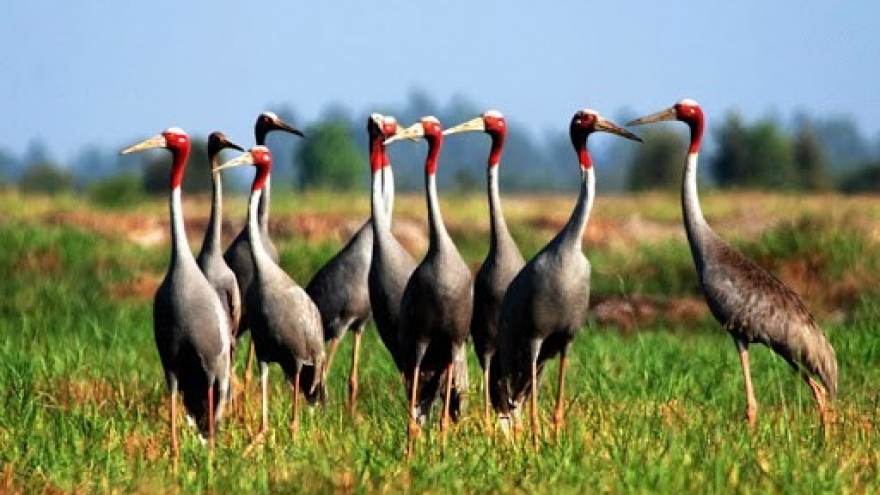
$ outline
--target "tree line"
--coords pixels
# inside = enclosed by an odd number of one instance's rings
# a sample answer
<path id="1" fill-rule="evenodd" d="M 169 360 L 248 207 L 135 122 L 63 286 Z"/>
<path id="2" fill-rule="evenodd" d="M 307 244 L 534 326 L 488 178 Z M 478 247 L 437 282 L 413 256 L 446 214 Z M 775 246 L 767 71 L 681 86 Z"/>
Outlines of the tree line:
<path id="1" fill-rule="evenodd" d="M 772 115 L 749 123 L 733 110 L 707 130 L 702 180 L 720 188 L 741 188 L 798 191 L 880 192 L 880 138 L 866 139 L 850 118 L 816 119 L 801 113 L 786 122 Z M 53 160 L 43 144 L 35 140 L 20 157 L 0 148 L 0 185 L 38 193 L 83 192 L 103 203 L 127 203 L 145 195 L 166 193 L 167 183 L 167 158 L 160 153 L 143 155 L 143 167 L 132 166 L 130 156 L 121 161 L 116 150 L 87 145 L 69 164 Z M 355 190 L 365 188 L 368 180 L 365 122 L 368 115 L 358 115 L 339 105 L 328 106 L 318 119 L 304 125 L 289 106 L 280 105 L 275 112 L 303 129 L 308 139 L 269 139 L 276 163 L 273 183 L 298 189 Z M 677 188 L 686 147 L 686 136 L 675 126 L 638 130 L 645 141 L 640 145 L 596 138 L 591 142 L 601 191 L 613 192 Z M 506 192 L 520 193 L 571 190 L 575 164 L 565 122 L 537 138 L 513 117 L 508 115 L 508 135 L 502 162 L 501 184 Z M 441 187 L 465 192 L 483 189 L 489 138 L 479 134 L 469 134 L 445 141 L 438 178 Z M 442 106 L 423 91 L 412 91 L 404 104 L 377 109 L 408 125 L 424 115 L 435 115 L 448 127 L 478 115 L 484 108 L 458 96 Z M 400 190 L 421 190 L 425 144 L 389 148 Z M 196 193 L 211 190 L 204 137 L 193 135 L 193 151 L 183 187 Z M 245 173 L 232 176 L 231 187 L 244 187 L 251 176 Z M 625 123 L 630 115 L 619 115 L 614 120 Z"/>

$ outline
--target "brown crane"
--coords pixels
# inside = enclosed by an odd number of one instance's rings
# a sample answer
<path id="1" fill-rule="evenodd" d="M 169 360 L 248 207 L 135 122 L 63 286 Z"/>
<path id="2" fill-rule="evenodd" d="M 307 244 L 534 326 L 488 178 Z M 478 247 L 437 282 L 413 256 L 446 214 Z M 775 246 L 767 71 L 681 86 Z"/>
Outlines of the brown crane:
<path id="1" fill-rule="evenodd" d="M 601 131 L 615 134 L 640 142 L 638 137 L 610 122 L 593 110 L 585 109 L 575 113 L 570 122 L 570 138 L 578 159 L 581 179 L 579 196 L 570 218 L 558 234 L 522 268 L 510 284 L 503 300 L 500 327 L 501 371 L 500 375 L 502 395 L 500 417 L 503 427 L 507 428 L 512 417 L 519 429 L 519 407 L 527 397 L 531 397 L 530 414 L 533 439 L 537 439 L 539 427 L 537 411 L 538 379 L 546 362 L 558 354 L 560 358 L 557 398 L 553 421 L 557 432 L 563 422 L 563 394 L 568 350 L 584 322 L 588 310 L 591 267 L 582 250 L 582 240 L 592 207 L 595 194 L 595 175 L 591 157 L 587 148 L 587 139 L 592 133 Z"/>
<path id="2" fill-rule="evenodd" d="M 411 387 L 407 455 L 411 456 L 414 439 L 420 428 L 417 408 L 420 384 L 428 392 L 438 388 L 445 377 L 445 394 L 440 429 L 442 435 L 448 428 L 454 376 L 464 367 L 464 346 L 469 334 L 473 299 L 472 277 L 468 265 L 464 262 L 447 231 L 440 211 L 436 185 L 436 174 L 443 137 L 442 126 L 435 117 L 424 117 L 418 122 L 386 141 L 423 138 L 428 142 L 428 152 L 425 164 L 425 182 L 429 229 L 429 249 L 422 261 L 413 272 L 405 288 L 400 308 L 400 335 L 407 366 L 405 370 Z"/>
<path id="3" fill-rule="evenodd" d="M 181 200 L 181 186 L 191 147 L 190 139 L 182 129 L 172 127 L 153 137 L 124 149 L 121 154 L 163 147 L 171 152 L 173 159 L 170 177 L 170 207 L 172 250 L 169 268 L 155 295 L 153 309 L 154 336 L 170 394 L 171 445 L 175 466 L 179 457 L 177 430 L 177 394 L 182 392 L 185 411 L 198 427 L 201 435 L 206 435 L 213 449 L 216 426 L 222 417 L 229 389 L 231 335 L 228 318 L 214 289 L 199 269 L 190 249 L 185 230 Z"/>
<path id="4" fill-rule="evenodd" d="M 685 98 L 666 110 L 632 121 L 629 126 L 662 121 L 677 120 L 686 123 L 690 130 L 690 142 L 684 167 L 681 196 L 684 224 L 696 270 L 707 304 L 714 317 L 731 334 L 738 351 L 743 373 L 747 401 L 746 418 L 753 427 L 757 417 L 757 407 L 750 375 L 748 346 L 755 342 L 764 344 L 783 357 L 811 388 L 823 422 L 827 421 L 826 393 L 832 400 L 836 395 L 838 386 L 838 370 L 834 349 L 800 298 L 774 276 L 732 248 L 713 231 L 703 216 L 698 198 L 697 181 L 698 158 L 705 121 L 703 111 L 695 101 Z M 812 375 L 819 376 L 822 386 L 815 381 Z"/>
<path id="5" fill-rule="evenodd" d="M 254 270 L 248 234 L 248 228 L 246 224 L 229 246 L 223 255 L 226 262 L 235 274 L 242 297 L 245 298 L 254 276 Z M 303 133 L 284 121 L 274 113 L 266 111 L 258 115 L 254 127 L 256 145 L 264 146 L 268 134 L 273 131 L 284 131 L 304 138 Z M 264 248 L 275 263 L 279 261 L 277 249 L 269 236 L 268 225 L 270 198 L 270 180 L 267 178 L 259 204 L 258 218 L 259 222 L 259 232 Z M 237 336 L 238 341 L 251 327 L 246 305 L 243 305 Z M 249 382 L 254 350 L 253 342 L 251 342 L 246 362 L 245 373 L 245 388 Z"/>
<path id="6" fill-rule="evenodd" d="M 245 165 L 254 165 L 257 169 L 248 204 L 248 217 L 247 230 L 254 270 L 252 283 L 245 297 L 245 306 L 250 316 L 252 338 L 260 371 L 262 418 L 260 430 L 253 443 L 260 442 L 268 430 L 268 378 L 269 364 L 274 362 L 280 365 L 293 389 L 293 417 L 290 429 L 295 432 L 299 426 L 299 398 L 302 382 L 309 385 L 301 392 L 323 396 L 323 365 L 324 361 L 323 334 L 320 312 L 303 289 L 274 262 L 262 242 L 259 206 L 261 197 L 272 168 L 271 152 L 264 146 L 257 146 L 245 153 L 217 168 L 222 169 Z"/>
<path id="7" fill-rule="evenodd" d="M 212 132 L 209 136 L 207 145 L 209 162 L 212 173 L 212 200 L 209 221 L 196 262 L 200 269 L 219 297 L 228 318 L 233 348 L 235 344 L 241 313 L 241 295 L 235 275 L 223 259 L 222 244 L 222 180 L 220 174 L 216 169 L 218 165 L 217 156 L 224 149 L 233 149 L 244 151 L 240 146 L 232 142 L 221 132 Z M 230 401 L 234 387 L 230 387 Z M 234 369 L 230 378 L 234 380 Z"/>
<path id="8" fill-rule="evenodd" d="M 466 132 L 484 132 L 490 136 L 491 142 L 487 166 L 487 191 L 490 220 L 490 244 L 488 254 L 480 267 L 474 280 L 474 299 L 470 330 L 476 353 L 483 371 L 484 413 L 486 424 L 490 422 L 490 403 L 497 410 L 500 406 L 500 391 L 491 387 L 490 372 L 497 374 L 499 365 L 496 351 L 498 347 L 498 332 L 502 300 L 511 281 L 524 265 L 524 260 L 508 229 L 502 210 L 499 191 L 499 167 L 507 131 L 506 121 L 501 113 L 496 110 L 488 110 L 480 116 L 444 131 L 444 135 Z"/>

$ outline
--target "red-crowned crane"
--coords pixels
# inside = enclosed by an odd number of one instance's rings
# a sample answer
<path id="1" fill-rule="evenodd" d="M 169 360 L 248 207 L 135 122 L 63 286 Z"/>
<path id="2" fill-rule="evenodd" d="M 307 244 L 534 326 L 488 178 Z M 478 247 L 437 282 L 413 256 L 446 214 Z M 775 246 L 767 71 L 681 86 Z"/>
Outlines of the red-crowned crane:
<path id="1" fill-rule="evenodd" d="M 217 293 L 229 320 L 229 325 L 233 346 L 238 330 L 242 306 L 241 295 L 235 275 L 223 259 L 222 244 L 222 180 L 220 174 L 216 169 L 217 165 L 217 157 L 222 149 L 233 149 L 244 151 L 240 146 L 232 142 L 221 132 L 212 132 L 209 136 L 207 145 L 209 163 L 212 173 L 212 200 L 209 221 L 201 247 L 200 251 L 196 259 L 197 264 L 208 281 Z M 234 370 L 231 377 L 234 378 Z"/>
<path id="2" fill-rule="evenodd" d="M 442 126 L 435 117 L 426 117 L 386 141 L 424 138 L 429 146 L 425 166 L 425 181 L 429 228 L 429 249 L 422 261 L 413 272 L 405 288 L 400 308 L 400 335 L 407 366 L 405 370 L 411 385 L 407 452 L 408 458 L 412 453 L 413 441 L 420 428 L 417 408 L 420 384 L 426 391 L 439 390 L 441 378 L 445 378 L 445 394 L 440 429 L 442 435 L 448 428 L 454 376 L 464 367 L 464 346 L 469 334 L 473 299 L 473 289 L 471 272 L 459 253 L 447 231 L 440 212 L 436 184 L 436 173 L 443 137 Z"/>
<path id="3" fill-rule="evenodd" d="M 224 259 L 235 274 L 242 298 L 246 295 L 253 279 L 254 269 L 248 235 L 248 228 L 246 224 L 224 252 Z M 254 127 L 255 141 L 257 146 L 264 146 L 268 133 L 274 131 L 284 131 L 304 138 L 303 133 L 284 121 L 274 113 L 266 111 L 258 115 Z M 259 204 L 259 232 L 264 248 L 272 260 L 277 264 L 279 260 L 277 249 L 269 236 L 268 225 L 270 198 L 270 178 L 267 178 Z M 250 329 L 251 324 L 247 314 L 247 307 L 243 305 L 237 336 L 238 340 Z M 253 343 L 251 342 L 246 362 L 245 373 L 245 388 L 249 382 L 253 356 Z"/>
<path id="4" fill-rule="evenodd" d="M 170 177 L 170 206 L 172 249 L 169 268 L 155 295 L 153 310 L 154 336 L 170 393 L 171 446 L 175 465 L 179 456 L 177 433 L 177 394 L 182 392 L 185 411 L 194 421 L 202 435 L 206 435 L 213 447 L 216 426 L 222 417 L 228 395 L 231 339 L 229 320 L 215 291 L 198 267 L 189 246 L 185 230 L 181 200 L 181 186 L 191 147 L 190 139 L 182 129 L 172 127 L 153 137 L 124 149 L 123 154 L 155 148 L 165 148 L 171 152 L 173 159 Z"/>
<path id="5" fill-rule="evenodd" d="M 497 375 L 499 365 L 496 353 L 498 345 L 498 330 L 502 300 L 511 281 L 524 265 L 524 260 L 508 229 L 503 213 L 499 193 L 499 165 L 508 128 L 503 115 L 496 110 L 488 110 L 480 116 L 444 131 L 444 135 L 466 132 L 484 132 L 490 136 L 491 142 L 487 166 L 487 191 L 490 222 L 490 244 L 488 254 L 480 267 L 474 280 L 474 299 L 470 330 L 476 353 L 483 371 L 484 413 L 487 426 L 490 421 L 490 404 L 494 404 L 495 410 L 499 408 L 500 392 L 490 386 L 490 370 Z"/>
<path id="6" fill-rule="evenodd" d="M 367 128 L 369 139 L 369 161 L 371 168 L 371 222 L 373 233 L 373 246 L 368 277 L 369 297 L 374 321 L 381 339 L 391 356 L 398 371 L 402 374 L 406 368 L 400 341 L 400 305 L 406 285 L 417 263 L 391 232 L 394 189 L 393 171 L 387 156 L 384 142 L 401 131 L 394 117 L 373 113 L 367 120 Z"/>
<path id="7" fill-rule="evenodd" d="M 510 284 L 503 300 L 500 325 L 501 379 L 502 400 L 500 413 L 503 427 L 508 426 L 512 413 L 519 429 L 519 407 L 526 398 L 531 397 L 530 412 L 533 441 L 537 439 L 539 428 L 537 409 L 538 379 L 547 361 L 559 353 L 560 358 L 558 387 L 553 427 L 558 431 L 563 422 L 563 393 L 568 351 L 585 320 L 588 309 L 591 267 L 582 250 L 582 240 L 595 197 L 595 174 L 591 157 L 587 148 L 587 139 L 593 132 L 604 131 L 639 141 L 638 137 L 612 123 L 593 110 L 585 109 L 575 113 L 570 122 L 570 138 L 578 159 L 581 179 L 579 196 L 570 218 L 558 234 L 522 268 Z"/>
<path id="8" fill-rule="evenodd" d="M 260 430 L 255 439 L 254 444 L 261 440 L 268 430 L 268 378 L 269 364 L 274 362 L 280 365 L 293 389 L 293 417 L 290 429 L 295 432 L 299 426 L 299 400 L 301 381 L 308 384 L 304 393 L 323 395 L 323 366 L 324 360 L 323 337 L 320 314 L 316 306 L 303 289 L 282 269 L 272 259 L 262 241 L 259 206 L 261 197 L 272 167 L 271 153 L 266 146 L 258 146 L 217 168 L 222 169 L 245 165 L 253 165 L 257 168 L 248 205 L 247 230 L 254 270 L 252 284 L 245 296 L 245 305 L 250 315 L 251 332 L 260 371 L 262 420 Z"/>
<path id="9" fill-rule="evenodd" d="M 685 229 L 699 280 L 708 306 L 715 318 L 731 335 L 736 345 L 741 363 L 747 400 L 746 417 L 750 425 L 754 426 L 757 415 L 757 406 L 751 380 L 747 347 L 754 342 L 765 344 L 785 359 L 803 378 L 811 389 L 823 421 L 827 421 L 826 414 L 826 393 L 833 400 L 838 389 L 838 370 L 834 349 L 800 298 L 774 276 L 732 248 L 711 229 L 703 216 L 698 198 L 697 179 L 698 156 L 704 127 L 704 115 L 699 105 L 693 100 L 685 99 L 665 110 L 633 121 L 628 125 L 638 125 L 662 121 L 677 120 L 686 123 L 690 130 L 690 141 L 683 173 L 681 199 Z M 811 374 L 818 376 L 824 388 L 815 381 Z"/>

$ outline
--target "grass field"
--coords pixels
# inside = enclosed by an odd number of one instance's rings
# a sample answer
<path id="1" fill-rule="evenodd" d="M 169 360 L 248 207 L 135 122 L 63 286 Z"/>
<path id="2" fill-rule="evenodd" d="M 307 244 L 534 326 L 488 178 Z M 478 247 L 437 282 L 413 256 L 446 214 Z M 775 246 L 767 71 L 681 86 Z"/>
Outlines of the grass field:
<path id="1" fill-rule="evenodd" d="M 718 231 L 801 293 L 818 316 L 837 351 L 841 381 L 832 428 L 822 431 L 808 388 L 767 348 L 753 346 L 753 374 L 759 406 L 759 425 L 751 432 L 745 424 L 741 373 L 731 339 L 721 332 L 699 303 L 686 313 L 673 309 L 699 299 L 693 268 L 681 231 L 677 196 L 598 197 L 584 248 L 593 265 L 593 291 L 596 301 L 641 302 L 625 329 L 597 317 L 588 321 L 575 345 L 568 377 L 569 405 L 566 426 L 557 440 L 549 433 L 535 450 L 526 439 L 512 443 L 498 434 L 489 437 L 481 416 L 478 366 L 469 354 L 472 382 L 469 412 L 441 443 L 435 421 L 425 430 L 412 461 L 405 461 L 405 399 L 397 374 L 370 326 L 363 347 L 359 414 L 353 420 L 342 408 L 351 343 L 344 340 L 331 373 L 329 405 L 306 415 L 296 436 L 289 432 L 290 392 L 273 367 L 270 420 L 274 430 L 265 446 L 246 458 L 241 455 L 258 425 L 258 390 L 245 391 L 245 406 L 232 410 L 221 428 L 213 461 L 190 429 L 183 434 L 180 469 L 173 473 L 169 454 L 166 392 L 152 336 L 151 297 L 167 265 L 167 207 L 163 199 L 121 210 L 103 210 L 76 198 L 44 199 L 3 193 L 0 202 L 6 213 L 0 223 L 0 394 L 0 493 L 287 493 L 880 493 L 880 394 L 880 301 L 880 202 L 873 198 L 771 196 L 752 193 L 703 195 L 707 216 Z M 306 197 L 274 195 L 272 229 L 286 269 L 302 284 L 345 240 L 344 227 L 360 222 L 369 210 L 366 200 L 316 194 Z M 506 198 L 509 223 L 525 255 L 533 254 L 568 217 L 573 197 Z M 488 222 L 481 196 L 444 199 L 444 217 L 464 256 L 476 267 L 485 252 Z M 399 232 L 418 256 L 424 247 L 424 200 L 403 196 L 397 203 Z M 207 202 L 204 198 L 186 201 L 192 246 L 200 242 Z M 227 241 L 240 224 L 245 204 L 237 197 L 228 207 Z M 554 380 L 544 379 L 541 398 L 543 418 L 549 421 Z"/>

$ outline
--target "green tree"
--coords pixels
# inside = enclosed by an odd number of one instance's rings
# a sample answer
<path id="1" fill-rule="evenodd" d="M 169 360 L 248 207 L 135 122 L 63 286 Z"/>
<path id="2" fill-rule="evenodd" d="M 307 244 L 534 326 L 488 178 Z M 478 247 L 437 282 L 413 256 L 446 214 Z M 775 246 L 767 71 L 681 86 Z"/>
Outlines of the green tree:
<path id="1" fill-rule="evenodd" d="M 716 133 L 717 151 L 709 160 L 710 167 L 714 178 L 719 187 L 731 187 L 744 184 L 748 179 L 748 173 L 746 163 L 748 159 L 748 142 L 747 131 L 739 114 L 732 112 L 727 114 L 723 123 Z"/>
<path id="2" fill-rule="evenodd" d="M 805 124 L 799 130 L 795 138 L 794 147 L 794 158 L 799 176 L 800 185 L 806 190 L 823 190 L 828 188 L 830 183 L 827 173 L 827 158 L 821 143 L 811 125 Z"/>
<path id="3" fill-rule="evenodd" d="M 674 189 L 678 187 L 681 174 L 681 164 L 683 160 L 682 138 L 677 132 L 660 128 L 647 130 L 643 134 L 644 141 L 641 146 L 637 147 L 629 170 L 628 185 L 631 190 Z"/>
<path id="4" fill-rule="evenodd" d="M 66 170 L 49 161 L 38 161 L 31 164 L 26 170 L 19 181 L 19 187 L 23 192 L 48 194 L 53 195 L 74 190 L 74 180 L 72 175 Z"/>
<path id="5" fill-rule="evenodd" d="M 795 163 L 792 142 L 773 119 L 766 119 L 751 126 L 745 126 L 737 114 L 733 113 L 728 115 L 725 121 L 716 133 L 718 147 L 716 152 L 710 159 L 710 165 L 715 179 L 720 187 L 752 187 L 776 189 L 793 188 L 799 185 Z"/>
<path id="6" fill-rule="evenodd" d="M 212 183 L 210 168 L 208 161 L 206 140 L 193 139 L 191 152 L 183 180 L 183 189 L 188 193 L 205 193 L 211 191 Z M 146 193 L 153 195 L 163 195 L 168 193 L 172 157 L 166 150 L 142 155 L 144 161 L 143 186 Z"/>
<path id="7" fill-rule="evenodd" d="M 365 175 L 364 159 L 349 130 L 349 124 L 343 121 L 336 120 L 319 122 L 305 130 L 307 138 L 298 149 L 295 156 L 300 172 L 300 187 L 304 189 L 315 188 L 338 190 L 349 190 L 362 186 Z"/>

